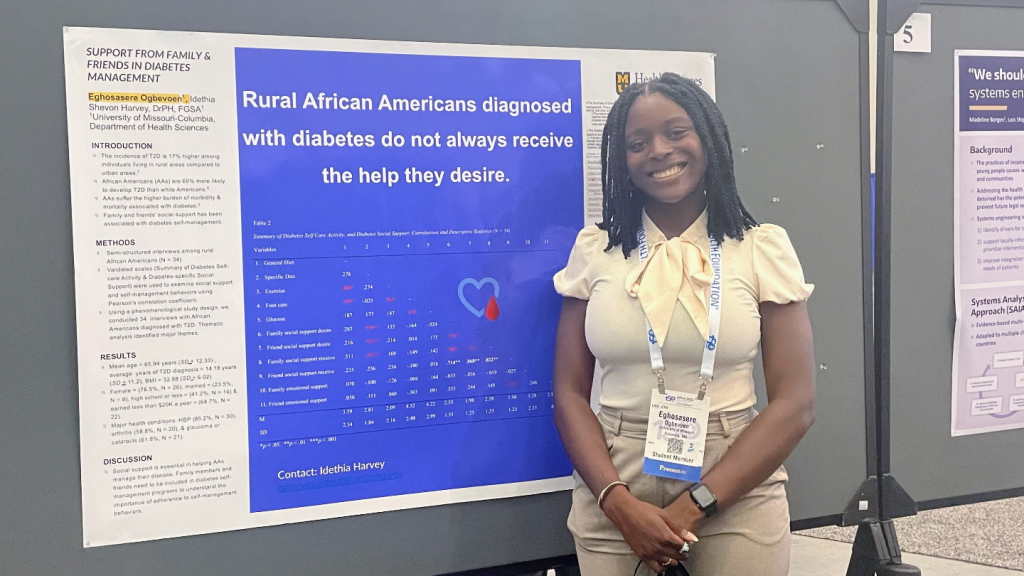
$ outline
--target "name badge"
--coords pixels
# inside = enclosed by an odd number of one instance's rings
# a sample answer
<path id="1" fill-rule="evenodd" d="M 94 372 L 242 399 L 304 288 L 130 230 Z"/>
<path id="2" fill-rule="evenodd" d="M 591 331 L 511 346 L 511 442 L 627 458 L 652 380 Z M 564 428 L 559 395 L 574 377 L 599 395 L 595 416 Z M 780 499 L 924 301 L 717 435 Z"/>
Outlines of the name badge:
<path id="1" fill-rule="evenodd" d="M 653 389 L 645 449 L 643 473 L 697 483 L 700 479 L 704 455 L 710 404 L 708 396 L 698 400 L 697 395 L 670 391 L 663 394 Z"/>

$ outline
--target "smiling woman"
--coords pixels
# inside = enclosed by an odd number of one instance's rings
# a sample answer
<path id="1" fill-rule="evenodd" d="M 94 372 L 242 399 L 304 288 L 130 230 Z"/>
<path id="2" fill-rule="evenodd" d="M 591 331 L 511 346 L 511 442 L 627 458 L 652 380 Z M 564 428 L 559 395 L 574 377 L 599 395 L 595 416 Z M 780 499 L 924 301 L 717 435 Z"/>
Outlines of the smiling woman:
<path id="1" fill-rule="evenodd" d="M 814 379 L 812 338 L 805 302 L 812 293 L 784 229 L 770 224 L 756 224 L 737 194 L 728 129 L 714 101 L 693 81 L 671 73 L 626 88 L 609 113 L 602 144 L 603 222 L 580 231 L 566 267 L 554 277 L 555 289 L 565 297 L 557 336 L 554 386 L 556 423 L 577 475 L 568 525 L 574 535 L 582 576 L 619 576 L 643 567 L 655 574 L 681 563 L 698 576 L 750 574 L 781 576 L 789 572 L 789 519 L 783 462 L 813 422 Z M 769 403 L 763 414 L 756 413 L 752 373 L 760 342 Z M 596 418 L 589 405 L 596 361 L 600 364 L 601 406 Z"/>
<path id="2" fill-rule="evenodd" d="M 689 116 L 676 104 L 667 98 L 658 96 L 638 99 L 630 109 L 625 132 L 627 166 L 635 184 L 646 192 L 651 200 L 666 204 L 672 204 L 688 198 L 689 203 L 704 202 L 697 194 L 690 194 L 702 183 L 707 165 L 700 139 Z"/>

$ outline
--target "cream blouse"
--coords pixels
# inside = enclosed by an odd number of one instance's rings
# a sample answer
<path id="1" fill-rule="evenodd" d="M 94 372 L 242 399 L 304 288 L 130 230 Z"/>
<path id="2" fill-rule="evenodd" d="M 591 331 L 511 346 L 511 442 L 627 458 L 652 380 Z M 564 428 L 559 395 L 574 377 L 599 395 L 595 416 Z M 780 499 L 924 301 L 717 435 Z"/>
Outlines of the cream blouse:
<path id="1" fill-rule="evenodd" d="M 707 212 L 670 244 L 646 214 L 642 215 L 651 249 L 650 269 L 655 258 L 676 258 L 684 261 L 658 264 L 658 271 L 642 270 L 637 249 L 625 260 L 619 246 L 605 252 L 609 236 L 595 225 L 584 228 L 577 237 L 565 268 L 554 276 L 555 289 L 561 295 L 588 301 L 585 329 L 587 343 L 597 362 L 601 406 L 645 416 L 649 410 L 651 390 L 656 386 L 647 345 L 644 309 L 659 317 L 651 320 L 657 332 L 668 333 L 661 339 L 667 390 L 697 392 L 707 324 L 706 287 L 692 278 L 701 276 L 700 266 L 708 262 Z M 745 409 L 756 403 L 752 373 L 760 339 L 759 302 L 771 301 L 782 304 L 807 300 L 815 287 L 805 283 L 802 269 L 785 229 L 771 224 L 763 224 L 746 232 L 741 242 L 727 237 L 722 245 L 722 316 L 713 381 L 707 386 L 713 412 Z M 681 281 L 664 273 L 669 269 L 684 276 Z"/>

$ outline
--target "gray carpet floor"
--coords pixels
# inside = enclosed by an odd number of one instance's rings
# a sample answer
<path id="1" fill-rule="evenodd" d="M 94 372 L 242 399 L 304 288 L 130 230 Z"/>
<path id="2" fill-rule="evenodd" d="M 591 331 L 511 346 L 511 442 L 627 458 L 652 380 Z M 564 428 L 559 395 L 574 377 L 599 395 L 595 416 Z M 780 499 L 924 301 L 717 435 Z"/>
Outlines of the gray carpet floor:
<path id="1" fill-rule="evenodd" d="M 916 516 L 895 520 L 899 542 L 903 551 L 916 553 L 1024 571 L 1024 497 L 921 512 Z M 804 535 L 852 543 L 857 527 L 826 527 L 798 532 Z"/>

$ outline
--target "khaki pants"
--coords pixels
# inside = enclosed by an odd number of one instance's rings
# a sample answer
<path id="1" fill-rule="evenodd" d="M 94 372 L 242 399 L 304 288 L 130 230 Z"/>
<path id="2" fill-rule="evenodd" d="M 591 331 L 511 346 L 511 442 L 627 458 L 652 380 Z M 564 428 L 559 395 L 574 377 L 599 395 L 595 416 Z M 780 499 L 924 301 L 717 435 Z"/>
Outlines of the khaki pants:
<path id="1" fill-rule="evenodd" d="M 687 567 L 692 576 L 783 576 L 788 574 L 790 546 L 789 511 L 785 488 L 788 477 L 785 468 L 781 467 L 763 483 L 732 505 L 701 524 L 696 532 L 700 542 L 692 544 Z M 639 561 L 616 528 L 598 507 L 595 497 L 577 474 L 568 526 L 574 536 L 582 576 L 632 576 Z M 629 484 L 632 494 L 641 500 L 663 508 L 684 494 L 689 482 L 648 475 L 642 472 L 647 423 L 645 418 L 603 408 L 598 415 L 612 461 L 622 480 Z M 758 414 L 753 408 L 743 411 L 712 414 L 709 422 L 703 470 L 710 470 L 724 455 L 739 434 Z M 636 574 L 648 576 L 652 573 L 642 565 Z"/>

